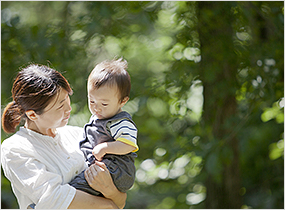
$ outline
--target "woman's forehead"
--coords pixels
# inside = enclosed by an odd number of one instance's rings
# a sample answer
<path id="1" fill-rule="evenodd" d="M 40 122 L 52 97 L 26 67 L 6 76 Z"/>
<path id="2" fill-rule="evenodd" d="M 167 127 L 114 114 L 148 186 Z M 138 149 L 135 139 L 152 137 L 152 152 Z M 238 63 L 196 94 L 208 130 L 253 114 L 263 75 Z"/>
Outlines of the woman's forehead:
<path id="1" fill-rule="evenodd" d="M 66 95 L 68 95 L 68 93 L 65 89 L 61 88 L 57 91 L 57 92 L 52 98 L 50 101 L 49 105 L 45 108 L 44 112 L 46 112 L 52 110 L 54 108 L 55 108 L 62 103 L 66 99 Z"/>

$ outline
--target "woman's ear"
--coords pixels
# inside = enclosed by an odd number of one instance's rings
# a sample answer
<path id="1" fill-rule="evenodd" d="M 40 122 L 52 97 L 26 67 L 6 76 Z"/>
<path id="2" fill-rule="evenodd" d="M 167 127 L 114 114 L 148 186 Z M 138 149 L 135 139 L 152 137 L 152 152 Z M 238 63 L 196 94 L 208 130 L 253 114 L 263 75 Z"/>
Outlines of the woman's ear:
<path id="1" fill-rule="evenodd" d="M 37 120 L 37 115 L 34 110 L 29 110 L 25 112 L 26 116 L 31 120 L 33 121 Z"/>

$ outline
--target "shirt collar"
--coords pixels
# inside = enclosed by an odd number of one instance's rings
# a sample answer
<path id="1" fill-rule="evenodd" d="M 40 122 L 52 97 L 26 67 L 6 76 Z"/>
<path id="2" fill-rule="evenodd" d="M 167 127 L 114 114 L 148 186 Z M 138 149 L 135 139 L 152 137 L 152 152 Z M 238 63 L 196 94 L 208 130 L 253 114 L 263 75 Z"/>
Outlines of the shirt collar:
<path id="1" fill-rule="evenodd" d="M 28 135 L 33 137 L 38 140 L 48 141 L 51 142 L 58 143 L 59 139 L 59 135 L 57 131 L 56 132 L 56 136 L 54 137 L 49 136 L 41 134 L 29 129 L 24 127 L 20 127 L 20 131 L 26 133 Z"/>

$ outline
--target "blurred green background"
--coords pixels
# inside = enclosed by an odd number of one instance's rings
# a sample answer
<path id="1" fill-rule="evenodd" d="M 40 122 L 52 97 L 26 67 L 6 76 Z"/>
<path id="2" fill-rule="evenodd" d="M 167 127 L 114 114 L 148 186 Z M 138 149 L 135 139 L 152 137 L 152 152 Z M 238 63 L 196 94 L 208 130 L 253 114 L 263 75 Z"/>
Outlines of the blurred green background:
<path id="1" fill-rule="evenodd" d="M 73 87 L 74 93 L 71 98 L 73 111 L 69 124 L 83 126 L 88 120 L 90 116 L 87 105 L 86 88 L 87 77 L 95 65 L 104 60 L 123 56 L 128 62 L 132 82 L 131 99 L 124 109 L 130 112 L 138 127 L 138 143 L 140 148 L 136 162 L 137 171 L 135 184 L 128 193 L 126 208 L 178 209 L 197 208 L 263 208 L 275 209 L 284 207 L 284 38 L 284 1 L 227 2 L 183 1 L 116 1 L 112 2 L 98 1 L 63 1 L 33 2 L 1 1 L 1 110 L 11 99 L 11 91 L 13 80 L 20 68 L 24 67 L 31 63 L 36 63 L 48 65 L 63 73 Z M 1 172 L 1 200 L 2 208 L 18 208 L 8 180 L 4 176 Z M 1 136 L 2 141 L 9 136 L 2 131 Z"/>

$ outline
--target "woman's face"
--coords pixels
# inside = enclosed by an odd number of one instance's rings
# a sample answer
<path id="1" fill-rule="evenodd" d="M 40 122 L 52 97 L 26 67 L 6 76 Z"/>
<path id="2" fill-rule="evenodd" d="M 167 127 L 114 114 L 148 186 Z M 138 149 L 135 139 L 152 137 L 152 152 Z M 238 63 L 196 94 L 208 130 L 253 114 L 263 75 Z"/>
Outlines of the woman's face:
<path id="1" fill-rule="evenodd" d="M 50 130 L 65 126 L 68 122 L 68 120 L 70 116 L 71 108 L 70 103 L 70 99 L 67 91 L 63 89 L 61 89 L 57 95 L 52 99 L 49 105 L 45 108 L 43 113 L 39 115 L 35 114 L 37 119 L 33 120 L 36 125 L 37 129 L 37 131 L 45 135 L 48 135 Z"/>

